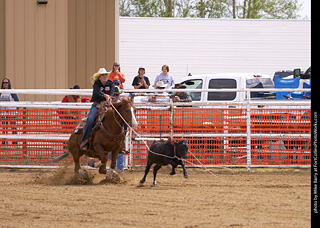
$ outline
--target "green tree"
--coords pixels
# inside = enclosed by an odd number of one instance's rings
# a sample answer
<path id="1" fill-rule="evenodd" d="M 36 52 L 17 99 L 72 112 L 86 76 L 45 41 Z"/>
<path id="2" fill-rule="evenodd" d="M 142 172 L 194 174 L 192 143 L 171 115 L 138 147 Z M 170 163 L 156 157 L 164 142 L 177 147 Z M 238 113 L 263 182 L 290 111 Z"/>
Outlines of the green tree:
<path id="1" fill-rule="evenodd" d="M 204 18 L 206 17 L 211 18 L 217 18 L 228 17 L 230 16 L 228 10 L 228 5 L 226 0 L 199 0 L 201 1 L 196 1 L 194 9 L 195 9 L 194 12 L 195 17 L 199 17 Z"/>
<path id="2" fill-rule="evenodd" d="M 260 18 L 271 19 L 294 19 L 298 17 L 299 10 L 301 9 L 301 4 L 298 3 L 298 0 L 189 0 L 132 0 L 120 0 L 120 16 L 147 17 L 188 17 L 211 18 L 251 18 L 256 19 Z"/>
<path id="3" fill-rule="evenodd" d="M 250 18 L 257 19 L 261 18 L 268 19 L 295 19 L 299 16 L 298 13 L 301 8 L 301 4 L 298 4 L 298 0 L 244 0 L 238 5 L 239 18 Z"/>

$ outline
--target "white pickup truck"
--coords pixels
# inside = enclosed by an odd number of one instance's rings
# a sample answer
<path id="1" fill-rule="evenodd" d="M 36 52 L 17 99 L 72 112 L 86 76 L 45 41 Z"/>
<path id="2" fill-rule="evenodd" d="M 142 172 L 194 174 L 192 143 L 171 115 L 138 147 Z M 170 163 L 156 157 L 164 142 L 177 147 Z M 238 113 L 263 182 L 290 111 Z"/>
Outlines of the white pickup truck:
<path id="1" fill-rule="evenodd" d="M 237 73 L 228 73 L 224 74 L 207 74 L 195 75 L 182 78 L 179 83 L 185 85 L 187 89 L 235 89 L 258 88 L 274 88 L 273 80 L 271 76 L 265 74 Z M 245 100 L 246 96 L 245 92 L 190 92 L 193 102 L 221 101 L 228 101 L 241 102 Z M 265 98 L 264 93 L 253 92 L 251 94 L 251 98 Z"/>

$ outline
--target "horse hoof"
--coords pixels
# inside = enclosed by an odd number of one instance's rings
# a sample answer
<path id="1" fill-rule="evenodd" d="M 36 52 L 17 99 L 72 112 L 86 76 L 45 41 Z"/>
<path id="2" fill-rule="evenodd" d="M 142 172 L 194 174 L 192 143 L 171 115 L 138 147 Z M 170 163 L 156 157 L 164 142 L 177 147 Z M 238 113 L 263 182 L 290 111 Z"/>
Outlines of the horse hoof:
<path id="1" fill-rule="evenodd" d="M 111 180 L 114 174 L 115 176 L 116 174 L 117 173 L 113 170 L 106 170 L 106 178 L 107 180 Z"/>
<path id="2" fill-rule="evenodd" d="M 102 174 L 106 174 L 107 172 L 106 167 L 102 166 L 99 168 L 99 173 Z"/>

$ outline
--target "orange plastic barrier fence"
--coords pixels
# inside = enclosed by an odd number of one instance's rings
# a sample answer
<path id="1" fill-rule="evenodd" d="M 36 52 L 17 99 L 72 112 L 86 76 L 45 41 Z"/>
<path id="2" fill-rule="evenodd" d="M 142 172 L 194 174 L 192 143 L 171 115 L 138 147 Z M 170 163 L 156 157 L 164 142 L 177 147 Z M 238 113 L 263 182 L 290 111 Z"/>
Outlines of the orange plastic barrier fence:
<path id="1" fill-rule="evenodd" d="M 139 126 L 137 131 L 150 147 L 153 139 L 164 140 L 172 135 L 175 140 L 188 139 L 190 150 L 200 161 L 205 166 L 247 166 L 247 150 L 251 150 L 251 166 L 310 166 L 311 161 L 310 152 L 311 143 L 310 138 L 311 131 L 310 122 L 310 108 L 285 108 L 271 109 L 263 108 L 251 109 L 250 116 L 250 122 L 247 121 L 247 108 L 205 108 L 179 107 L 172 111 L 167 108 L 149 109 L 137 108 L 136 115 Z M 19 165 L 56 166 L 53 159 L 67 151 L 66 143 L 74 128 L 82 118 L 87 116 L 88 109 L 51 109 L 21 108 L 12 110 L 0 110 L 0 165 Z M 146 165 L 147 149 L 144 143 L 133 134 L 135 140 L 131 140 L 132 146 L 131 157 L 131 165 Z M 187 160 L 195 165 L 201 165 L 189 154 Z M 249 144 L 247 131 L 248 123 L 251 130 Z M 82 166 L 88 162 L 85 156 L 82 160 Z M 70 157 L 66 161 L 72 161 Z"/>
<path id="2" fill-rule="evenodd" d="M 137 110 L 137 117 L 139 120 L 139 127 L 138 132 L 144 138 L 159 138 L 166 139 L 172 130 L 173 135 L 176 140 L 184 139 L 189 141 L 190 150 L 200 161 L 204 165 L 213 166 L 217 165 L 234 166 L 247 166 L 247 113 L 246 108 L 176 108 L 173 112 L 172 125 L 170 128 L 170 110 Z M 310 166 L 310 148 L 311 144 L 310 137 L 311 132 L 310 123 L 310 109 L 305 109 L 301 108 L 283 109 L 251 109 L 250 134 L 251 138 L 249 148 L 251 152 L 251 166 Z M 133 165 L 144 165 L 147 154 L 147 147 L 140 141 L 133 141 L 134 151 Z M 190 154 L 187 159 L 197 166 L 201 165 Z M 148 142 L 149 147 L 153 142 Z"/>

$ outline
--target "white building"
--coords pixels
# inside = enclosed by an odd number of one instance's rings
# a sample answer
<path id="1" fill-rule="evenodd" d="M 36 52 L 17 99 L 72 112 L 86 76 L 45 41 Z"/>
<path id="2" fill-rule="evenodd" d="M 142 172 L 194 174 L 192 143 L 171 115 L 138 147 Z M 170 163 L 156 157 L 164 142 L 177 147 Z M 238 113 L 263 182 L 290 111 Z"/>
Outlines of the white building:
<path id="1" fill-rule="evenodd" d="M 257 72 L 273 75 L 275 71 L 299 68 L 304 71 L 311 65 L 311 20 L 257 20 L 223 19 L 191 19 L 169 18 L 132 18 L 120 17 L 119 24 L 119 60 L 121 64 L 121 70 L 126 76 L 125 88 L 130 89 L 133 79 L 137 74 L 139 65 L 144 67 L 152 85 L 156 76 L 160 73 L 162 64 L 169 64 L 170 72 L 174 77 L 176 82 L 190 73 L 194 74 L 207 73 Z"/>

